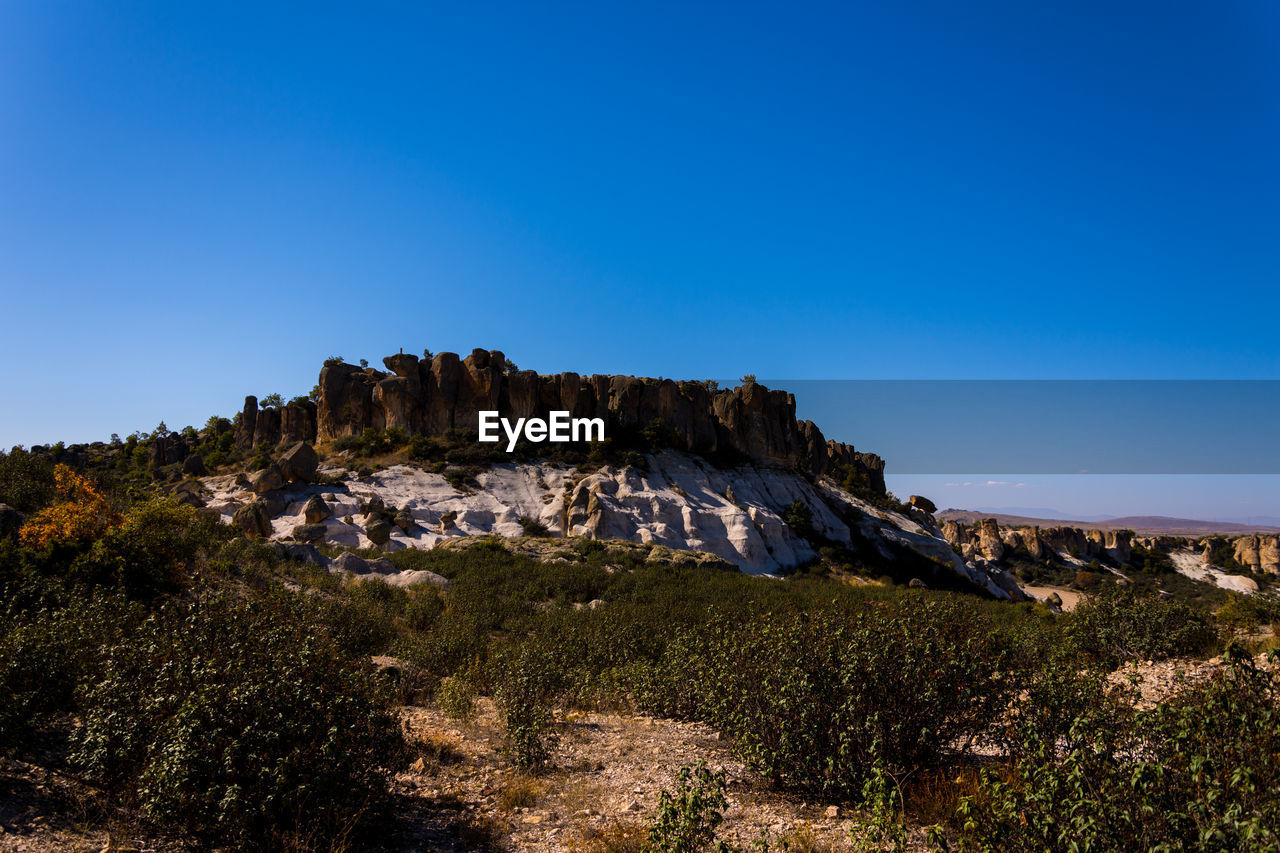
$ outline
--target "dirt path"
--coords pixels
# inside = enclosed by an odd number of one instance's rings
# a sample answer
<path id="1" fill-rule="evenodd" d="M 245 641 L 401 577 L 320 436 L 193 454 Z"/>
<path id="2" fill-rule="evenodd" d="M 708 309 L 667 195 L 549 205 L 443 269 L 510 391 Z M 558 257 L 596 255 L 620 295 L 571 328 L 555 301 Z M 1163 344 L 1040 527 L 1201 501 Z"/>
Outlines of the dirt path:
<path id="1" fill-rule="evenodd" d="M 514 773 L 502 756 L 500 727 L 491 702 L 480 700 L 475 718 L 465 722 L 453 721 L 432 708 L 405 708 L 403 714 L 410 735 L 422 744 L 423 758 L 412 770 L 397 777 L 399 786 L 431 801 L 455 802 L 476 833 L 488 833 L 498 850 L 540 851 L 627 849 L 621 841 L 639 838 L 643 827 L 653 818 L 661 789 L 672 788 L 679 766 L 704 760 L 710 768 L 726 770 L 729 806 L 719 836 L 747 848 L 763 834 L 807 844 L 802 850 L 850 850 L 846 813 L 826 803 L 799 803 L 766 790 L 731 753 L 729 746 L 705 725 L 644 717 L 607 714 L 568 714 L 560 720 L 561 739 L 550 769 L 538 776 Z"/>

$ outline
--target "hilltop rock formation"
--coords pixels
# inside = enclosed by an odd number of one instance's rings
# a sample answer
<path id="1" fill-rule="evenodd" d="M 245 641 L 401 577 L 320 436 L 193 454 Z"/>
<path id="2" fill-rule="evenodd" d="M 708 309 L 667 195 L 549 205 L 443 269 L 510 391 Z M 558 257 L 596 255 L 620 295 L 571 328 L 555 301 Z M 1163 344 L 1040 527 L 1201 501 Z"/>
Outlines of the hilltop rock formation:
<path id="1" fill-rule="evenodd" d="M 234 442 L 243 451 L 263 443 L 272 446 L 302 442 L 314 442 L 316 438 L 316 404 L 310 401 L 295 401 L 278 408 L 272 407 L 259 409 L 257 397 L 251 395 L 246 397 L 234 435 Z"/>
<path id="2" fill-rule="evenodd" d="M 451 430 L 478 432 L 479 411 L 493 410 L 508 418 L 547 417 L 551 410 L 569 411 L 572 417 L 603 418 L 609 426 L 605 433 L 660 424 L 674 448 L 702 455 L 732 453 L 758 464 L 790 468 L 816 477 L 842 466 L 861 475 L 872 490 L 884 493 L 884 461 L 877 456 L 825 438 L 815 423 L 796 420 L 794 395 L 749 381 L 734 390 L 716 390 L 707 383 L 605 375 L 581 376 L 573 372 L 542 376 L 532 371 L 507 371 L 508 363 L 502 351 L 477 349 L 463 360 L 453 353 L 439 353 L 429 361 L 404 353 L 383 359 L 388 372 L 337 362 L 326 363 L 319 377 L 320 398 L 315 418 L 315 438 L 321 441 L 360 434 L 366 429 L 402 429 L 411 434 L 441 435 Z M 242 430 L 254 416 L 260 420 L 264 412 L 252 413 L 249 398 L 242 416 Z"/>

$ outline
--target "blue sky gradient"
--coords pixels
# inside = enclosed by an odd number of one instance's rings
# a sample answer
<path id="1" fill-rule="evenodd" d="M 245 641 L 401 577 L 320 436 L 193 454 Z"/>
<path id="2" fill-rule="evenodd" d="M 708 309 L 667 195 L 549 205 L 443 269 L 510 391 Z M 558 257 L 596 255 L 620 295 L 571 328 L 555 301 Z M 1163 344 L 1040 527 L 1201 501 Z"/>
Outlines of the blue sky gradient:
<path id="1" fill-rule="evenodd" d="M 504 349 L 521 367 L 693 377 L 752 374 L 810 379 L 873 378 L 1280 379 L 1280 239 L 1280 5 L 1270 2 L 783 4 L 100 4 L 14 0 L 0 5 L 0 296 L 3 302 L 0 445 L 86 440 L 234 412 L 245 393 L 306 393 L 326 355 L 376 360 L 393 351 Z"/>

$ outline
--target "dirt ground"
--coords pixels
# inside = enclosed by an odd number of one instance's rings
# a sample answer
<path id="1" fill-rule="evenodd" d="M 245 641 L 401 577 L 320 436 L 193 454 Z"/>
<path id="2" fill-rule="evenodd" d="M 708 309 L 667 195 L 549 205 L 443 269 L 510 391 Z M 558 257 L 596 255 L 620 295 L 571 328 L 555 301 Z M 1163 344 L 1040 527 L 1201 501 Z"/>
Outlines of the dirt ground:
<path id="1" fill-rule="evenodd" d="M 403 715 L 410 736 L 422 745 L 422 761 L 397 777 L 397 784 L 429 800 L 455 801 L 476 830 L 493 838 L 493 849 L 527 851 L 600 850 L 624 837 L 639 838 L 654 814 L 661 790 L 673 788 L 679 766 L 704 761 L 710 769 L 727 771 L 729 804 L 719 836 L 745 848 L 763 836 L 804 842 L 810 850 L 850 850 L 847 812 L 834 804 L 792 800 L 770 792 L 744 768 L 714 731 L 700 724 L 617 714 L 567 714 L 559 720 L 560 740 L 550 768 L 537 776 L 513 772 L 503 756 L 500 725 L 491 702 L 481 699 L 473 719 L 458 722 L 431 708 L 406 708 Z"/>

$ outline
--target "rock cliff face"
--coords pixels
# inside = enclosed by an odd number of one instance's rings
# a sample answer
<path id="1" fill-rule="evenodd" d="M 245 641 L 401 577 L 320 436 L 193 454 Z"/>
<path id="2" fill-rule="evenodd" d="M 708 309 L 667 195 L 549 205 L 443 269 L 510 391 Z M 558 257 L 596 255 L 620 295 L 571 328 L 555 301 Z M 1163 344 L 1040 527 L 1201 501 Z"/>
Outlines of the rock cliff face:
<path id="1" fill-rule="evenodd" d="M 374 429 L 400 428 L 411 434 L 441 435 L 451 430 L 478 432 L 479 411 L 496 410 L 508 418 L 546 417 L 551 410 L 569 411 L 572 417 L 603 418 L 612 429 L 642 427 L 659 421 L 676 449 L 703 455 L 733 452 L 756 464 L 793 469 L 817 477 L 842 465 L 864 475 L 873 490 L 884 493 L 884 461 L 874 454 L 859 452 L 849 445 L 827 440 L 815 423 L 795 420 L 795 396 L 750 381 L 732 390 L 713 390 L 704 383 L 612 375 L 538 374 L 532 371 L 506 371 L 507 361 L 502 351 L 476 349 L 463 360 L 453 353 L 439 353 L 429 361 L 404 353 L 384 358 L 385 371 L 337 362 L 326 364 L 319 376 L 320 399 L 313 415 L 303 406 L 258 410 L 254 398 L 247 398 L 237 439 L 252 433 L 251 444 L 317 439 L 325 441 Z"/>
<path id="2" fill-rule="evenodd" d="M 242 450 L 254 447 L 264 442 L 269 446 L 302 442 L 314 442 L 316 438 L 316 405 L 311 402 L 292 402 L 282 407 L 259 409 L 256 396 L 247 396 L 245 400 L 239 423 L 236 427 L 234 441 Z"/>

